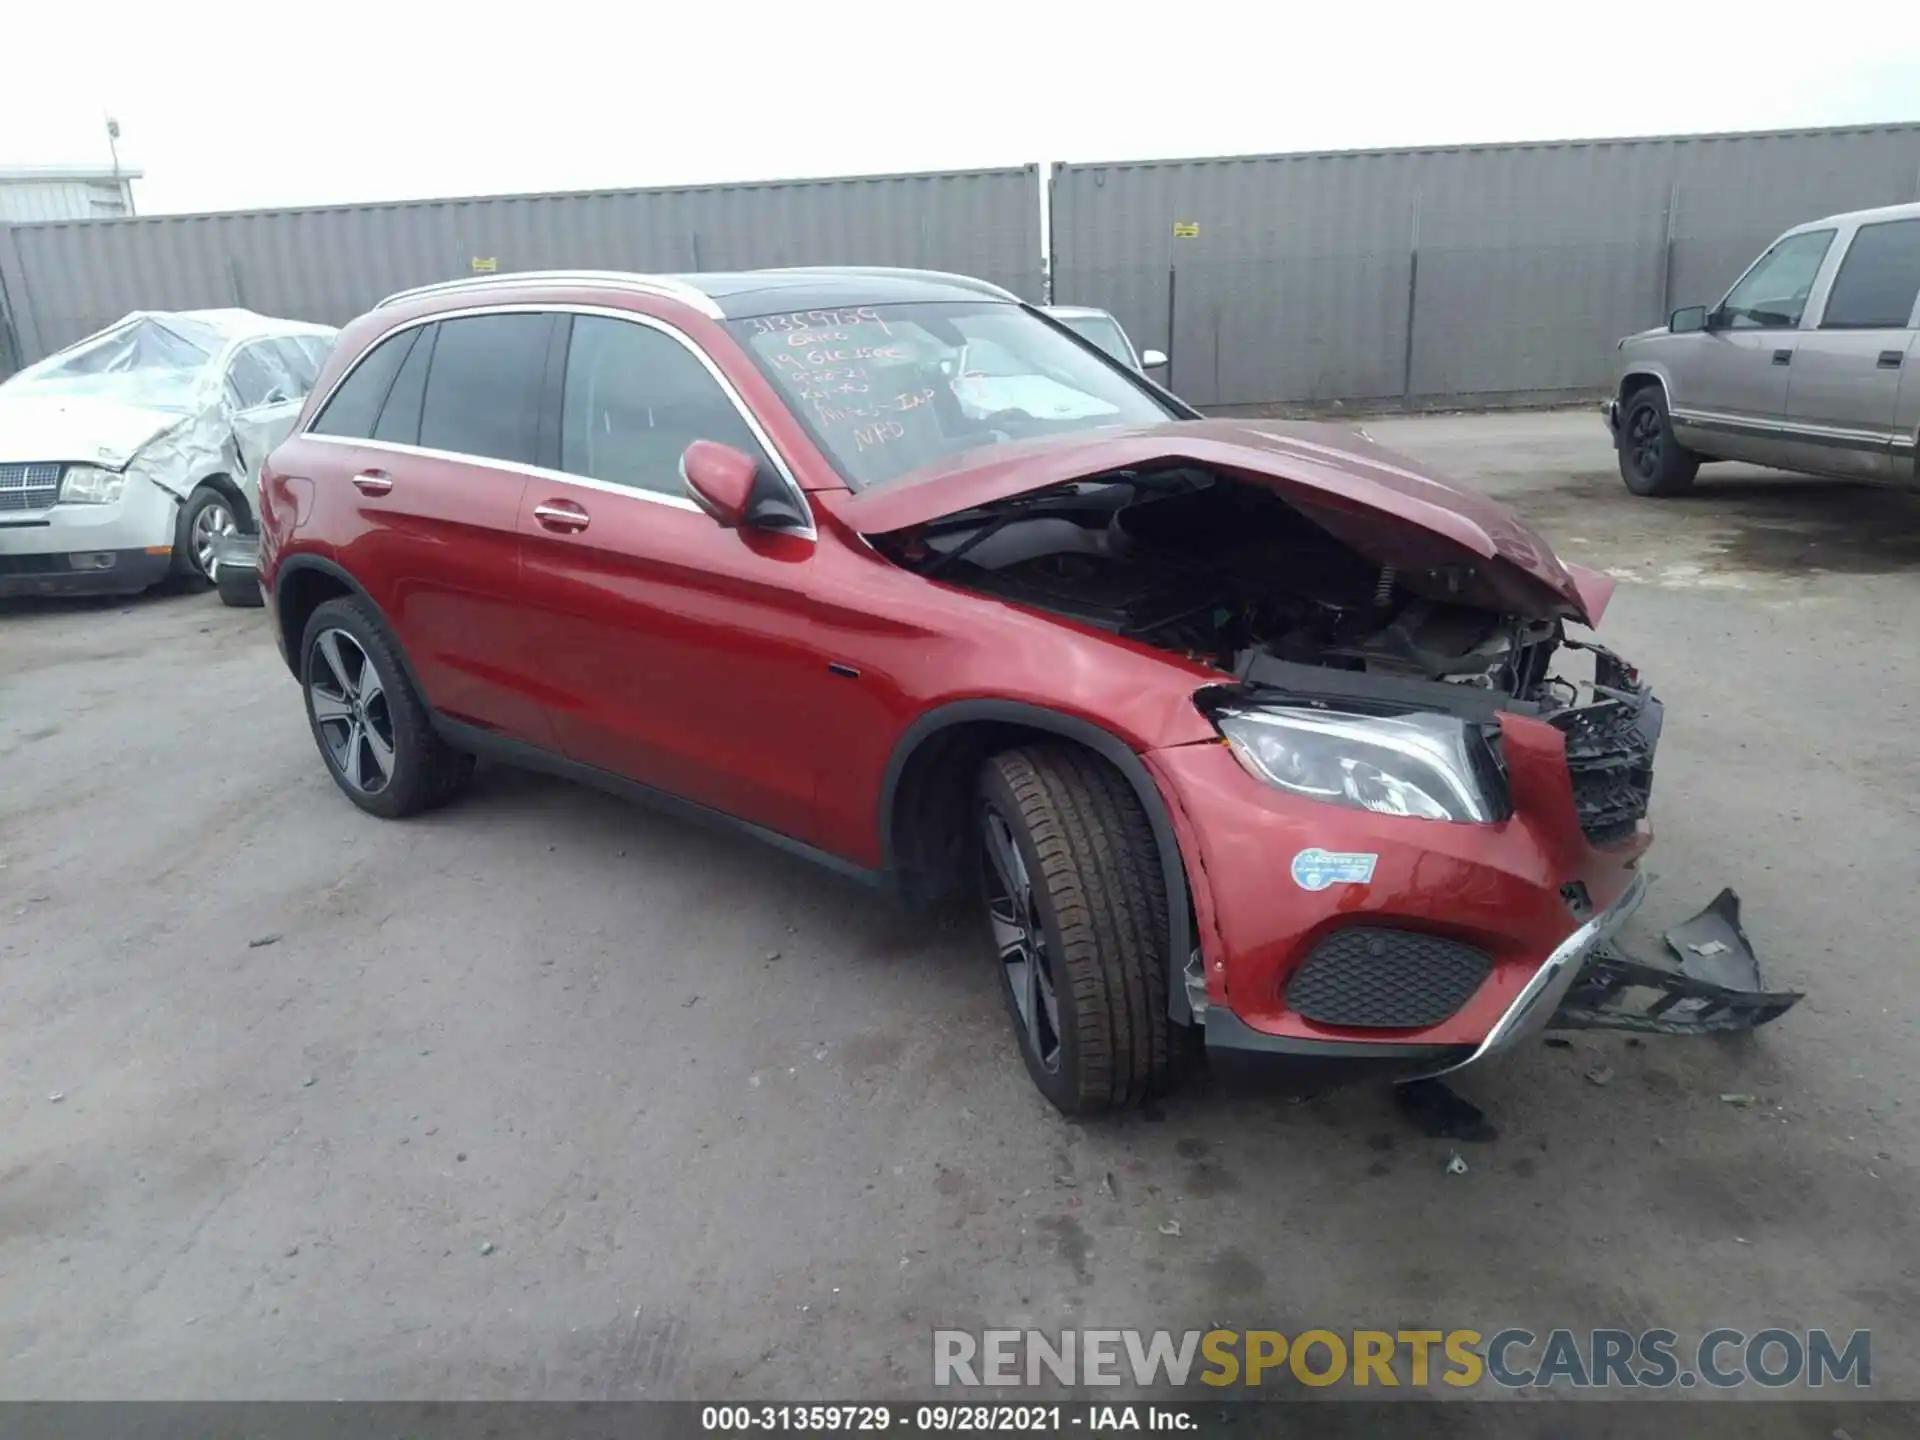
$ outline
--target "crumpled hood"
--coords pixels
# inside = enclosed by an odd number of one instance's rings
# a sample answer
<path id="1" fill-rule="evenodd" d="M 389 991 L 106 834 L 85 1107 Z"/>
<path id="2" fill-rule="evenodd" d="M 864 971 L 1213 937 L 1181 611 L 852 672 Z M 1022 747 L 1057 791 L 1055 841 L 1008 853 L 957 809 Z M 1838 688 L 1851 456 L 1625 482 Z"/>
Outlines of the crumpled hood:
<path id="1" fill-rule="evenodd" d="M 92 464 L 120 470 L 150 441 L 187 418 L 184 412 L 145 407 L 86 394 L 34 387 L 0 388 L 0 463 L 53 461 Z"/>
<path id="2" fill-rule="evenodd" d="M 866 536 L 892 533 L 999 500 L 1116 471 L 1198 465 L 1271 490 L 1368 559 L 1398 569 L 1409 588 L 1517 614 L 1597 623 L 1614 586 L 1607 576 L 1560 562 L 1547 542 L 1500 504 L 1452 483 L 1358 432 L 1333 425 L 1263 420 L 1213 419 L 1091 431 L 1040 440 L 983 447 L 852 496 L 835 507 L 844 521 Z"/>

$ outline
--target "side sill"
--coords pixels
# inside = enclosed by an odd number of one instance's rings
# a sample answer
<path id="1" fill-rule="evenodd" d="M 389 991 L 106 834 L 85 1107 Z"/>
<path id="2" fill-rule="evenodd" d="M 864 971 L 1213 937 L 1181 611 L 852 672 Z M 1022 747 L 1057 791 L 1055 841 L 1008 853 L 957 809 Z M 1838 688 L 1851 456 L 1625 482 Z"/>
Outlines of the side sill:
<path id="1" fill-rule="evenodd" d="M 714 829 L 744 834 L 817 865 L 866 888 L 893 894 L 897 888 L 887 871 L 869 869 L 801 841 L 671 793 L 445 716 L 433 711 L 433 728 L 448 744 L 490 760 L 572 781 Z"/>

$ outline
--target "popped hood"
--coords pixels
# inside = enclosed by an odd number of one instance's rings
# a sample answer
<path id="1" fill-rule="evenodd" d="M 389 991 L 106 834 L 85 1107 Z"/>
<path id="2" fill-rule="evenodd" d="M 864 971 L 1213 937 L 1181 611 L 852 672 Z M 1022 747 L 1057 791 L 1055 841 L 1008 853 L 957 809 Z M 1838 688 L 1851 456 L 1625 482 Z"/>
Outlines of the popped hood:
<path id="1" fill-rule="evenodd" d="M 1264 420 L 1212 419 L 1090 431 L 1047 439 L 983 447 L 851 496 L 836 507 L 843 520 L 864 536 L 893 533 L 959 512 L 1062 484 L 1121 471 L 1199 466 L 1272 491 L 1375 564 L 1395 567 L 1409 588 L 1513 613 L 1597 624 L 1614 587 L 1608 576 L 1561 562 L 1545 540 L 1497 502 L 1463 489 L 1360 433 L 1332 425 Z"/>
<path id="2" fill-rule="evenodd" d="M 44 461 L 84 463 L 122 470 L 142 448 L 159 435 L 188 418 L 188 412 L 153 407 L 92 395 L 23 386 L 13 389 L 0 386 L 0 463 Z"/>

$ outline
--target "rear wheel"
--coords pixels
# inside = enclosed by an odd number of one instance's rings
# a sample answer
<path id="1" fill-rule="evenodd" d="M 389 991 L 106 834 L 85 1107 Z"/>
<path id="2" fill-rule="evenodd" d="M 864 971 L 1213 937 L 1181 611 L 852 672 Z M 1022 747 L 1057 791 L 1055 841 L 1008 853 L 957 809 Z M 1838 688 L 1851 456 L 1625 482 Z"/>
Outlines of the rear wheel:
<path id="1" fill-rule="evenodd" d="M 984 896 L 1010 1017 L 1029 1073 L 1046 1098 L 1065 1114 L 1084 1115 L 1138 1103 L 1162 1088 L 1171 1071 L 1171 1022 L 1167 1014 L 1168 928 L 1165 886 L 1153 833 L 1139 801 L 1127 781 L 1093 753 L 1069 745 L 1041 745 L 1002 752 L 987 761 L 980 779 L 978 813 Z"/>
<path id="2" fill-rule="evenodd" d="M 473 771 L 474 758 L 447 745 L 433 729 L 426 706 L 414 690 L 381 621 L 357 598 L 340 598 L 320 604 L 307 621 L 301 647 L 301 673 L 312 734 L 332 777 L 343 793 L 360 808 L 383 818 L 401 818 L 442 804 L 466 784 Z"/>
<path id="3" fill-rule="evenodd" d="M 1619 469 L 1627 488 L 1637 496 L 1668 497 L 1683 494 L 1691 488 L 1700 463 L 1700 456 L 1682 446 L 1674 436 L 1663 390 L 1656 383 L 1635 391 L 1624 404 L 1618 441 Z"/>

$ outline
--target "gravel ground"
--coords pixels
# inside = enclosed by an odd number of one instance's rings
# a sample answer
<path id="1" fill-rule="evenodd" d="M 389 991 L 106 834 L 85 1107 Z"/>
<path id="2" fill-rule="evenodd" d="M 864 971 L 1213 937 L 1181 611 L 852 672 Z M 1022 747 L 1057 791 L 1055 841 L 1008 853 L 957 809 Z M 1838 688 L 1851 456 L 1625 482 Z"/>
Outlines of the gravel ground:
<path id="1" fill-rule="evenodd" d="M 1623 577 L 1604 635 L 1654 676 L 1668 705 L 1644 940 L 1733 882 L 1772 977 L 1810 993 L 1777 1027 L 1744 1043 L 1578 1038 L 1570 1049 L 1538 1045 L 1460 1081 L 1500 1129 L 1449 1176 L 1450 1143 L 1420 1137 L 1375 1087 L 1296 1104 L 1190 1088 L 1148 1113 L 1091 1125 L 1063 1122 L 1027 1083 L 972 923 L 901 914 L 780 854 L 547 779 L 490 770 L 463 803 L 407 825 L 363 818 L 328 782 L 260 615 L 201 596 L 0 605 L 0 1395 L 14 1397 L 840 1397 L 925 1393 L 933 1326 L 1463 1326 L 1872 1327 L 1877 1392 L 1920 1397 L 1911 984 L 1920 919 L 1919 498 L 1728 469 L 1682 502 L 1637 502 L 1618 483 L 1598 420 L 1590 412 L 1368 421 L 1375 435 L 1507 498 L 1575 558 Z"/>

